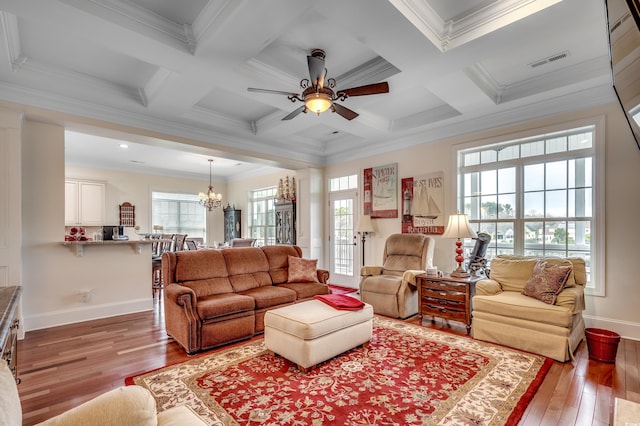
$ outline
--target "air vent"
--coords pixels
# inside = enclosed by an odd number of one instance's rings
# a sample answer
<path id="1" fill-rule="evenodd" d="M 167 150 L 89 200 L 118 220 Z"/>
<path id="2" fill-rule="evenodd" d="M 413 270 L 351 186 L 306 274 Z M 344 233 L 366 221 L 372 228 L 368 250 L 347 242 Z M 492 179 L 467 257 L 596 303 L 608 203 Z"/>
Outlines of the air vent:
<path id="1" fill-rule="evenodd" d="M 549 57 L 539 60 L 529 64 L 530 68 L 534 68 L 564 59 L 570 56 L 570 55 L 569 51 L 563 51 L 565 52 L 558 53 Z"/>

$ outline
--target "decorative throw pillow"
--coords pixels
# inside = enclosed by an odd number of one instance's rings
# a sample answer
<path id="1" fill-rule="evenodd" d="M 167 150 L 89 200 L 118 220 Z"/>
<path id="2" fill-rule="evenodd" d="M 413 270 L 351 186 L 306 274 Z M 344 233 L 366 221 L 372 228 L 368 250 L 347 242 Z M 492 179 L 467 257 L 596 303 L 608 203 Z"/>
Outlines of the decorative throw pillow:
<path id="1" fill-rule="evenodd" d="M 557 296 L 563 288 L 572 270 L 572 266 L 565 266 L 549 263 L 545 261 L 538 261 L 534 267 L 531 276 L 525 285 L 522 294 L 535 298 L 547 304 L 554 304 Z"/>
<path id="2" fill-rule="evenodd" d="M 305 259 L 293 256 L 288 256 L 288 262 L 289 266 L 288 273 L 288 283 L 297 282 L 319 282 L 317 276 L 317 259 Z"/>

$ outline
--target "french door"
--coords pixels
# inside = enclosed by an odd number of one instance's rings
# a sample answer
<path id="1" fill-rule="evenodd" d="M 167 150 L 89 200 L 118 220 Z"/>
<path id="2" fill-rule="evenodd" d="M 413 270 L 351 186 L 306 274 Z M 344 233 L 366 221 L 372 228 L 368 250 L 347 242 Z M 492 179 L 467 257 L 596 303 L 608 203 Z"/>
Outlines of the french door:
<path id="1" fill-rule="evenodd" d="M 339 192 L 331 192 L 329 196 L 330 200 L 330 283 L 348 287 L 357 288 L 359 283 L 359 269 L 358 265 L 360 265 L 359 253 L 356 249 L 356 237 L 355 228 L 358 215 L 357 191 L 341 191 Z"/>

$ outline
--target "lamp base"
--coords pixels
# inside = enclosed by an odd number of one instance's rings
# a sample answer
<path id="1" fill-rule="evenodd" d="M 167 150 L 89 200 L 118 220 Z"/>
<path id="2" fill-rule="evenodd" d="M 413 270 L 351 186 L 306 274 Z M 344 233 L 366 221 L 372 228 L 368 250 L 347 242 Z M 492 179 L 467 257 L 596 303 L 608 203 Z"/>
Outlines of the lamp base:
<path id="1" fill-rule="evenodd" d="M 458 264 L 458 265 L 457 269 L 450 273 L 451 278 L 452 277 L 461 278 L 467 278 L 471 276 L 470 272 L 465 271 L 462 265 L 463 264 Z"/>

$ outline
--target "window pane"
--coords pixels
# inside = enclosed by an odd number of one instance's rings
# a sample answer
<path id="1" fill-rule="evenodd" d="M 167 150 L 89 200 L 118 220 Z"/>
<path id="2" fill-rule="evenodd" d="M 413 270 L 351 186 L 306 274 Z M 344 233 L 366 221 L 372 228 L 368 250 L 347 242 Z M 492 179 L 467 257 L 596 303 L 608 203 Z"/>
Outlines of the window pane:
<path id="1" fill-rule="evenodd" d="M 516 188 L 516 171 L 515 167 L 498 170 L 498 193 L 508 193 L 515 192 Z"/>
<path id="2" fill-rule="evenodd" d="M 580 149 L 591 148 L 593 144 L 592 136 L 592 132 L 588 132 L 584 133 L 581 133 L 569 136 L 568 141 L 568 150 L 576 150 Z"/>
<path id="3" fill-rule="evenodd" d="M 545 211 L 546 217 L 566 217 L 567 213 L 567 190 L 560 190 L 556 191 L 546 191 L 546 207 Z"/>
<path id="4" fill-rule="evenodd" d="M 592 191 L 590 187 L 586 189 L 568 190 L 569 201 L 568 206 L 568 217 L 592 217 Z"/>
<path id="5" fill-rule="evenodd" d="M 467 214 L 470 220 L 476 220 L 480 219 L 480 211 L 481 213 L 480 204 L 480 197 L 466 197 L 464 200 L 464 208 L 463 213 Z"/>
<path id="6" fill-rule="evenodd" d="M 474 153 L 467 153 L 463 155 L 463 162 L 465 166 L 467 166 L 476 165 L 480 163 L 480 153 L 476 152 L 472 152 Z"/>
<path id="7" fill-rule="evenodd" d="M 497 161 L 497 151 L 495 150 L 490 150 L 486 151 L 481 152 L 481 161 L 483 164 Z"/>
<path id="8" fill-rule="evenodd" d="M 497 218 L 497 196 L 492 196 L 484 197 L 481 198 L 482 202 L 482 210 L 481 219 L 493 219 Z"/>
<path id="9" fill-rule="evenodd" d="M 479 193 L 479 173 L 466 173 L 464 176 L 465 187 L 464 190 L 464 196 L 468 196 L 475 195 Z"/>
<path id="10" fill-rule="evenodd" d="M 524 191 L 531 191 L 540 190 L 544 189 L 544 164 L 536 164 L 532 165 L 526 165 L 524 168 Z"/>
<path id="11" fill-rule="evenodd" d="M 498 196 L 498 218 L 501 219 L 514 218 L 515 216 L 516 197 L 515 194 L 505 194 Z"/>
<path id="12" fill-rule="evenodd" d="M 529 193 L 524 193 L 524 217 L 542 217 L 544 212 L 544 192 L 533 192 Z"/>
<path id="13" fill-rule="evenodd" d="M 567 139 L 563 136 L 564 137 L 553 138 L 546 141 L 547 146 L 546 151 L 547 154 L 559 152 L 563 152 L 567 150 Z"/>
<path id="14" fill-rule="evenodd" d="M 544 141 L 535 141 L 537 142 L 523 143 L 521 146 L 521 157 L 526 157 L 542 155 L 544 154 Z"/>
<path id="15" fill-rule="evenodd" d="M 525 222 L 525 249 L 543 249 L 543 241 L 544 235 L 543 226 L 543 222 Z"/>
<path id="16" fill-rule="evenodd" d="M 497 170 L 491 170 L 489 171 L 485 171 L 481 173 L 481 194 L 486 195 L 497 194 Z"/>
<path id="17" fill-rule="evenodd" d="M 519 158 L 520 154 L 520 146 L 518 145 L 512 145 L 514 146 L 510 146 L 499 149 L 498 154 L 498 159 L 501 161 L 515 159 Z"/>
<path id="18" fill-rule="evenodd" d="M 566 188 L 567 184 L 567 161 L 560 161 L 558 162 L 553 162 L 547 163 L 546 168 L 546 189 L 553 189 Z"/>

